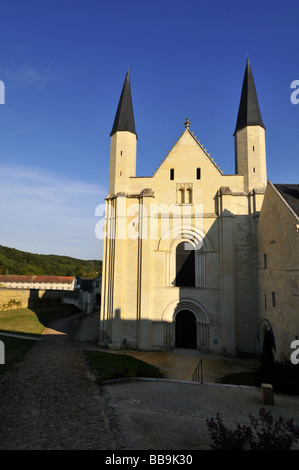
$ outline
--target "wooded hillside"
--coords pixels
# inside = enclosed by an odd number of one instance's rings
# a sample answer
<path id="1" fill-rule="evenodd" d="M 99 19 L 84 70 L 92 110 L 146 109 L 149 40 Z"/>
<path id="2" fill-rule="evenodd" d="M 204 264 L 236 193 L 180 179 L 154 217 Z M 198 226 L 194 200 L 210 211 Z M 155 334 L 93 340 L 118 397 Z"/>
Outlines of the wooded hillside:
<path id="1" fill-rule="evenodd" d="M 102 272 L 102 261 L 98 260 L 82 260 L 66 256 L 33 254 L 34 253 L 25 252 L 12 248 L 5 247 L 0 245 L 0 274 L 14 274 L 23 275 L 27 274 L 38 275 L 76 276 L 85 277 L 95 277 Z"/>

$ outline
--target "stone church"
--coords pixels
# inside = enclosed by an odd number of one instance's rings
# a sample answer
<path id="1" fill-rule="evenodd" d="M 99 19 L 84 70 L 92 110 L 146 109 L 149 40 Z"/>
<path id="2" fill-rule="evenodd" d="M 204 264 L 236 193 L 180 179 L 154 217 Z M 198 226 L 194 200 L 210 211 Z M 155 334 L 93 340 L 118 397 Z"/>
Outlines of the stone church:
<path id="1" fill-rule="evenodd" d="M 235 150 L 235 174 L 224 174 L 193 132 L 188 117 L 176 143 L 152 176 L 136 177 L 136 157 L 137 139 L 131 93 L 129 71 L 126 76 L 111 133 L 109 194 L 106 199 L 105 230 L 103 257 L 102 291 L 99 345 L 107 344 L 110 349 L 136 349 L 146 351 L 160 350 L 165 351 L 175 348 L 192 348 L 219 353 L 234 354 L 238 352 L 255 353 L 259 349 L 258 338 L 259 324 L 257 225 L 267 184 L 265 138 L 265 130 L 250 64 L 247 60 L 240 101 L 234 132 Z"/>

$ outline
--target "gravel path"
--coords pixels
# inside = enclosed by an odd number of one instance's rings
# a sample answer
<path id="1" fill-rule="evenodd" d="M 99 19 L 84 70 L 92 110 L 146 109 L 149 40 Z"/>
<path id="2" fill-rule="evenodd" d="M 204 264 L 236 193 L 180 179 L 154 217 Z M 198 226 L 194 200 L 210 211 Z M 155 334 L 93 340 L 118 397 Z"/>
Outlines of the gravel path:
<path id="1" fill-rule="evenodd" d="M 210 450 L 211 441 L 206 423 L 206 419 L 213 417 L 219 412 L 226 426 L 233 429 L 239 424 L 249 424 L 249 413 L 258 417 L 259 410 L 262 406 L 270 411 L 275 419 L 282 417 L 286 419 L 294 418 L 294 423 L 299 426 L 299 398 L 275 394 L 275 406 L 261 404 L 261 389 L 252 387 L 243 387 L 215 384 L 203 384 L 183 382 L 175 382 L 159 380 L 136 380 L 102 385 L 109 395 L 109 404 L 117 410 L 119 417 L 129 439 L 130 439 L 130 450 L 162 450 L 185 451 Z M 299 442 L 293 448 L 299 451 Z"/>
<path id="2" fill-rule="evenodd" d="M 53 326 L 56 330 L 46 329 L 41 340 L 30 351 L 26 357 L 9 373 L 0 380 L 0 450 L 70 450 L 74 449 L 83 450 L 117 450 L 124 449 L 126 445 L 124 435 L 120 427 L 118 416 L 114 408 L 108 405 L 107 398 L 102 389 L 96 382 L 96 378 L 84 359 L 72 336 L 59 332 L 68 330 L 71 324 L 69 319 L 67 324 Z"/>
<path id="3" fill-rule="evenodd" d="M 244 387 L 223 386 L 215 384 L 198 384 L 185 382 L 146 380 L 123 381 L 99 385 L 96 376 L 85 360 L 80 349 L 81 345 L 74 338 L 74 318 L 54 324 L 52 329 L 46 329 L 41 339 L 15 368 L 0 380 L 0 450 L 104 450 L 108 451 L 133 450 L 201 450 L 211 448 L 205 419 L 214 416 L 218 410 L 227 423 L 233 426 L 248 421 L 248 413 L 257 414 L 261 404 L 261 395 L 259 389 Z M 295 424 L 299 425 L 299 397 L 275 395 L 275 407 L 268 406 L 275 417 L 294 418 Z M 299 444 L 294 448 L 299 451 Z"/>

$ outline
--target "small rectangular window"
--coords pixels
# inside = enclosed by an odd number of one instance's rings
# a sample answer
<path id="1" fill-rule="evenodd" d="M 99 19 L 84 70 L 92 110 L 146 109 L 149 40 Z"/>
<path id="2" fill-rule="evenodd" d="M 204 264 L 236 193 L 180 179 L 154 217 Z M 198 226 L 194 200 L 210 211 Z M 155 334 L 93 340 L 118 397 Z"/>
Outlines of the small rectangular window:
<path id="1" fill-rule="evenodd" d="M 253 150 L 254 152 L 255 148 L 253 145 Z"/>
<path id="2" fill-rule="evenodd" d="M 174 180 L 174 169 L 170 169 L 170 180 Z"/>
<path id="3" fill-rule="evenodd" d="M 266 270 L 267 266 L 267 254 L 264 254 L 263 257 L 264 267 Z"/>
<path id="4" fill-rule="evenodd" d="M 253 171 L 255 174 L 255 167 L 253 167 Z"/>
<path id="5" fill-rule="evenodd" d="M 267 297 L 265 293 L 264 295 L 264 307 L 266 311 L 267 309 Z"/>
<path id="6" fill-rule="evenodd" d="M 272 292 L 272 307 L 276 307 L 276 301 L 275 292 Z"/>
<path id="7" fill-rule="evenodd" d="M 196 173 L 196 178 L 197 180 L 201 179 L 201 168 L 197 168 Z"/>

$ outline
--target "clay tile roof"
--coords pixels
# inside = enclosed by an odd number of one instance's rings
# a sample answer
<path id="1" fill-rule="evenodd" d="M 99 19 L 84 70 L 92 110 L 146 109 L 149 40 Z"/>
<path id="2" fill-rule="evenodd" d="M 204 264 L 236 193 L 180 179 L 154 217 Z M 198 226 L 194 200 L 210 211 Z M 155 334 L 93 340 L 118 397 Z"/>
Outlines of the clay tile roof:
<path id="1" fill-rule="evenodd" d="M 71 283 L 75 280 L 73 276 L 45 276 L 23 275 L 0 275 L 0 282 L 18 282 L 29 283 L 27 282 L 39 283 L 43 282 L 48 283 Z"/>
<path id="2" fill-rule="evenodd" d="M 34 276 L 30 275 L 0 275 L 0 282 L 32 282 Z"/>
<path id="3" fill-rule="evenodd" d="M 72 276 L 35 276 L 35 278 L 33 282 L 37 282 L 56 283 L 71 283 L 74 281 L 74 277 Z"/>

